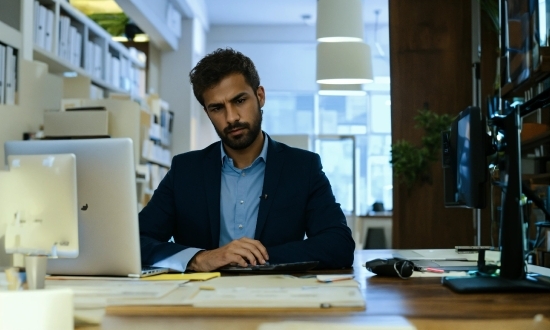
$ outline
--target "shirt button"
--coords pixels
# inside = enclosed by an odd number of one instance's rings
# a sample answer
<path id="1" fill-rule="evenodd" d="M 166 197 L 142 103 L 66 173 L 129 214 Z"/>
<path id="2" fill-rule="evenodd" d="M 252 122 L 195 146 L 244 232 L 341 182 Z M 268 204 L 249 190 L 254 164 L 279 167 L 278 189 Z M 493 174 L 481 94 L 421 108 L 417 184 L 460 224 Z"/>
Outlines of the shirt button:
<path id="1" fill-rule="evenodd" d="M 241 199 L 240 204 L 243 204 L 245 202 L 242 200 Z"/>
<path id="2" fill-rule="evenodd" d="M 244 172 L 242 172 L 242 176 L 245 176 L 247 174 Z"/>
<path id="3" fill-rule="evenodd" d="M 243 225 L 241 223 L 239 226 L 239 229 L 242 229 L 243 227 Z"/>

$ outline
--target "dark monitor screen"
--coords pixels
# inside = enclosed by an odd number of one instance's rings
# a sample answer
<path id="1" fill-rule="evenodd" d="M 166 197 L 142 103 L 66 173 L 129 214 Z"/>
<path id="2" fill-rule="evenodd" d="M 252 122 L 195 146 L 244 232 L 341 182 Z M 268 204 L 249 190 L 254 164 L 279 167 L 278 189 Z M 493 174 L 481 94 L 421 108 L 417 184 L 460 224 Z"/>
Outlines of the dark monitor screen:
<path id="1" fill-rule="evenodd" d="M 482 208 L 486 207 L 486 201 L 485 184 L 487 176 L 486 145 L 486 132 L 480 109 L 476 107 L 468 107 L 459 114 L 452 123 L 450 131 L 443 132 L 443 163 L 445 180 L 444 193 L 444 206 L 449 207 Z"/>

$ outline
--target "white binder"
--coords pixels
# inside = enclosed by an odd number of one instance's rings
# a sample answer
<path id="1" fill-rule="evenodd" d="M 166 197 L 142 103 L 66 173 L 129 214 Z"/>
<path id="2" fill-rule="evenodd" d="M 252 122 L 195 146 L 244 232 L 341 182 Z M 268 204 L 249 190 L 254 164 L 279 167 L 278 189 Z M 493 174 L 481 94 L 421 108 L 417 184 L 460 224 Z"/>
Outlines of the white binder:
<path id="1" fill-rule="evenodd" d="M 6 63 L 6 48 L 4 45 L 0 44 L 0 104 L 4 104 L 6 103 L 5 96 L 5 83 L 6 69 L 5 71 Z"/>
<path id="2" fill-rule="evenodd" d="M 54 15 L 53 11 L 46 9 L 46 15 L 45 32 L 44 45 L 44 49 L 50 52 L 53 50 L 53 39 L 54 19 Z"/>
<path id="3" fill-rule="evenodd" d="M 6 87 L 5 90 L 5 97 L 6 101 L 5 104 L 9 105 L 13 105 L 15 104 L 16 72 L 16 58 L 14 54 L 14 49 L 10 46 L 6 46 L 5 57 L 6 57 L 5 78 Z"/>
<path id="4" fill-rule="evenodd" d="M 38 22 L 37 31 L 37 35 L 36 42 L 37 46 L 42 47 L 40 48 L 45 48 L 45 33 L 46 19 L 47 13 L 46 15 L 47 10 L 44 6 L 40 5 L 39 8 Z"/>

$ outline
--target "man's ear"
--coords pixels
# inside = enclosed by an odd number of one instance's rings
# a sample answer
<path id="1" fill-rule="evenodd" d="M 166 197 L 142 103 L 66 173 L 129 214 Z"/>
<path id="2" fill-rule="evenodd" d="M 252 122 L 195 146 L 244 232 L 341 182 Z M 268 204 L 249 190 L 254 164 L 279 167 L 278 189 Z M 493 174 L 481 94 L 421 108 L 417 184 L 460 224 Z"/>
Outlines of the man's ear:
<path id="1" fill-rule="evenodd" d="M 258 99 L 260 106 L 260 108 L 264 106 L 265 102 L 265 91 L 263 86 L 259 86 L 256 92 L 256 95 Z"/>

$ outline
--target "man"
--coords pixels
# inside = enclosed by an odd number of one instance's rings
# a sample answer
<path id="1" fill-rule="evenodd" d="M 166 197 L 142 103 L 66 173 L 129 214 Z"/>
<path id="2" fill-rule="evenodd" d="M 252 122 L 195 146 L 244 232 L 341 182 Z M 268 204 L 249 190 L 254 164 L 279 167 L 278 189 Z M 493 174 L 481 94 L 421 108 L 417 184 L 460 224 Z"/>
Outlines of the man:
<path id="1" fill-rule="evenodd" d="M 218 49 L 202 59 L 189 74 L 194 93 L 214 127 L 221 140 L 202 150 L 188 152 L 174 157 L 169 171 L 139 216 L 142 264 L 167 267 L 177 270 L 211 271 L 227 265 L 239 265 L 309 261 L 319 261 L 319 268 L 337 268 L 350 267 L 353 262 L 354 242 L 340 206 L 336 203 L 328 180 L 323 172 L 319 155 L 275 142 L 261 129 L 265 93 L 254 65 L 248 57 L 231 49 Z M 172 236 L 174 242 L 168 242 Z"/>

